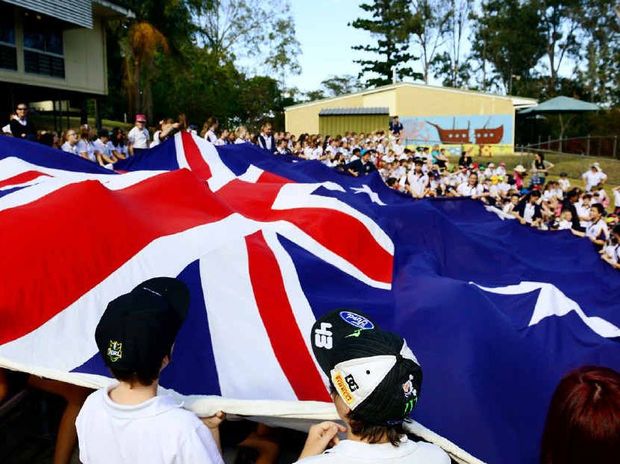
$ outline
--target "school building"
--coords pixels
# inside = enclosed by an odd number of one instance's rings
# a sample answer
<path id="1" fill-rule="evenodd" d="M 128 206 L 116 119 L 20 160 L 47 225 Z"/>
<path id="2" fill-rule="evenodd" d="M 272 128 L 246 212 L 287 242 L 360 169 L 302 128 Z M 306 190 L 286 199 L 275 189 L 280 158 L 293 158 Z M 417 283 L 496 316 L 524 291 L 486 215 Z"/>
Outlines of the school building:
<path id="1" fill-rule="evenodd" d="M 71 107 L 78 108 L 84 112 L 89 99 L 97 101 L 98 97 L 108 94 L 105 22 L 111 19 L 134 17 L 133 12 L 105 0 L 9 0 L 0 2 L 0 102 L 1 120 L 7 119 L 17 102 L 38 103 L 35 107 L 59 117 Z"/>
<path id="2" fill-rule="evenodd" d="M 310 133 L 319 133 L 323 135 L 341 135 L 348 131 L 363 133 L 388 129 L 390 117 L 398 116 L 404 127 L 403 136 L 407 145 L 438 144 L 450 148 L 475 146 L 481 154 L 514 152 L 515 110 L 537 105 L 537 100 L 512 96 L 503 96 L 466 90 L 412 83 L 397 83 L 351 94 L 285 107 L 285 129 L 293 134 Z"/>

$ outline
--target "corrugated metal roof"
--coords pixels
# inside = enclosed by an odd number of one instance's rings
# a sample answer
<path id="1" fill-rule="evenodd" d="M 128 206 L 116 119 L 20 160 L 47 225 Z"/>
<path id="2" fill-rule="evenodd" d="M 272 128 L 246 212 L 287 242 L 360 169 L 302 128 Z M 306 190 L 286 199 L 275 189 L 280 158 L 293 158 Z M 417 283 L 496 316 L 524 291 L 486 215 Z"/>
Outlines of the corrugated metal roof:
<path id="1" fill-rule="evenodd" d="M 295 104 L 284 108 L 287 111 L 303 107 L 319 105 L 329 101 L 333 101 L 358 95 L 363 96 L 391 91 L 401 87 L 406 87 L 439 91 L 450 93 L 457 93 L 501 99 L 509 99 L 516 106 L 522 106 L 527 103 L 533 105 L 537 104 L 537 100 L 520 97 L 487 93 L 465 89 L 457 88 L 445 87 L 423 84 L 407 82 L 400 82 L 395 84 L 391 84 L 371 89 L 367 89 L 344 95 Z"/>
<path id="2" fill-rule="evenodd" d="M 108 16 L 112 14 L 131 18 L 136 16 L 131 11 L 114 4 L 106 0 L 2 0 L 6 3 L 9 3 L 34 12 L 38 13 L 89 29 L 93 29 L 93 2 L 100 6 L 98 11 L 106 10 Z"/>
<path id="3" fill-rule="evenodd" d="M 67 22 L 91 29 L 93 27 L 92 8 L 92 0 L 6 0 L 6 3 L 10 3 L 28 10 L 36 12 Z"/>
<path id="4" fill-rule="evenodd" d="M 350 115 L 389 115 L 389 107 L 349 107 L 347 108 L 324 108 L 319 111 L 319 116 Z"/>

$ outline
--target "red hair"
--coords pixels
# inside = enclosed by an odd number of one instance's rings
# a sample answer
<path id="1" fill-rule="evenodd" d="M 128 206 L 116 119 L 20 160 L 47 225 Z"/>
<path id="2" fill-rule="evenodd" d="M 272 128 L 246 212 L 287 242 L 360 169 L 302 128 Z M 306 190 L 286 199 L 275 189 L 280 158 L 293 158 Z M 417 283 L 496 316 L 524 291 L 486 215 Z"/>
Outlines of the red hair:
<path id="1" fill-rule="evenodd" d="M 570 373 L 564 377 L 554 392 L 547 417 L 541 448 L 541 464 L 599 464 L 617 462 L 620 457 L 620 374 L 612 369 L 603 367 L 585 366 Z"/>

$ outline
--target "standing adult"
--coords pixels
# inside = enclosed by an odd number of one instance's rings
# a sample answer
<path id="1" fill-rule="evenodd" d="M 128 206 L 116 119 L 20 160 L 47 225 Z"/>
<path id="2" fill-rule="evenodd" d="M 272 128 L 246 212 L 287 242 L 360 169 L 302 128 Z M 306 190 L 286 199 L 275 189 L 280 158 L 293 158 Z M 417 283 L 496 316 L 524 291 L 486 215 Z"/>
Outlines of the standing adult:
<path id="1" fill-rule="evenodd" d="M 35 126 L 28 118 L 29 107 L 26 103 L 18 103 L 16 107 L 16 115 L 11 120 L 9 124 L 11 133 L 15 137 L 32 141 L 37 141 L 37 134 Z"/>
<path id="2" fill-rule="evenodd" d="M 588 192 L 595 186 L 600 184 L 604 184 L 607 179 L 607 175 L 603 172 L 598 162 L 596 162 L 591 165 L 590 169 L 582 174 L 582 178 L 585 183 L 585 191 Z"/>
<path id="3" fill-rule="evenodd" d="M 399 116 L 395 115 L 390 122 L 389 127 L 391 134 L 396 137 L 400 137 L 401 133 L 403 130 L 403 125 L 399 120 Z"/>
<path id="4" fill-rule="evenodd" d="M 150 139 L 150 135 L 146 125 L 147 120 L 144 114 L 137 114 L 135 120 L 135 125 L 129 132 L 127 136 L 128 144 L 129 148 L 129 152 L 132 156 L 134 153 L 134 149 L 145 149 L 149 148 Z"/>
<path id="5" fill-rule="evenodd" d="M 258 144 L 263 148 L 275 154 L 276 148 L 276 144 L 271 123 L 267 122 L 261 128 L 261 132 L 258 137 Z"/>
<path id="6" fill-rule="evenodd" d="M 555 166 L 548 161 L 544 160 L 544 155 L 541 153 L 536 153 L 535 158 L 532 163 L 531 170 L 532 175 L 531 180 L 531 186 L 538 186 L 545 184 L 546 177 L 550 169 L 551 169 Z"/>

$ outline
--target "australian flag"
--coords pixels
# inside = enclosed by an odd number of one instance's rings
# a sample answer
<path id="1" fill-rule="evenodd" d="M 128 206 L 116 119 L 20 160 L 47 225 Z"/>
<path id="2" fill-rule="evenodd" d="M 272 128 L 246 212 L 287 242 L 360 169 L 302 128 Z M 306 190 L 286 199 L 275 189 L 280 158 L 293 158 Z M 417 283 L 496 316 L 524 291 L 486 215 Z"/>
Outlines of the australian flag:
<path id="1" fill-rule="evenodd" d="M 162 385 L 195 400 L 198 410 L 201 401 L 214 401 L 228 412 L 281 419 L 334 417 L 326 384 L 309 348 L 310 329 L 316 318 L 335 308 L 354 308 L 368 313 L 382 328 L 402 333 L 423 367 L 425 381 L 414 416 L 420 432 L 465 461 L 516 464 L 535 463 L 549 400 L 562 375 L 586 363 L 620 369 L 620 274 L 601 261 L 591 243 L 566 232 L 542 232 L 500 219 L 474 200 L 413 200 L 388 189 L 377 175 L 352 179 L 313 161 L 295 161 L 246 144 L 217 147 L 184 132 L 166 143 L 119 163 L 112 172 L 77 157 L 25 141 L 0 137 L 0 238 L 3 245 L 0 275 L 0 366 L 87 386 L 100 387 L 111 381 L 94 344 L 94 329 L 107 303 L 149 277 L 178 275 L 191 289 L 191 309 L 176 343 L 171 365 L 163 372 Z"/>

